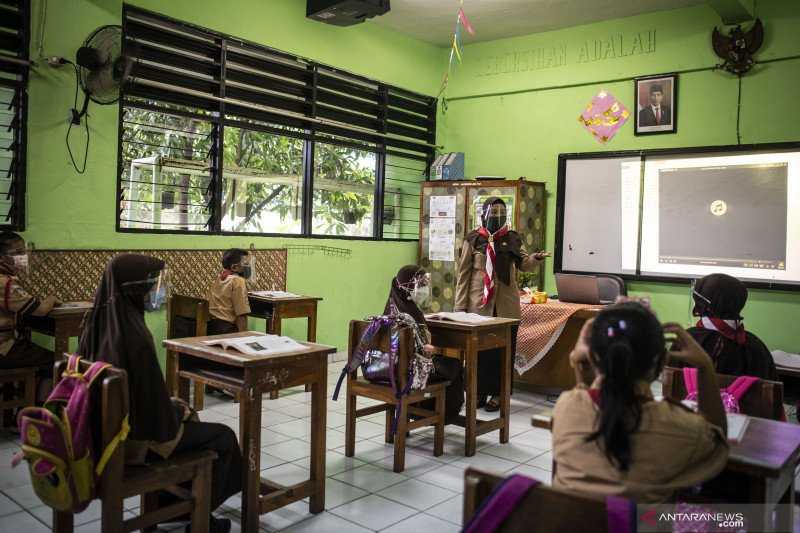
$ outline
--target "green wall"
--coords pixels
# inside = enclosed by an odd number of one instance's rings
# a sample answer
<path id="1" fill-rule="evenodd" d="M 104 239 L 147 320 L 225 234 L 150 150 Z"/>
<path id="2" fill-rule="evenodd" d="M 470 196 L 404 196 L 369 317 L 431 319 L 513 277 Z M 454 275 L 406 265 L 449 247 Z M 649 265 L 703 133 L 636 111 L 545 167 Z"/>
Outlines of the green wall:
<path id="1" fill-rule="evenodd" d="M 32 71 L 30 84 L 27 217 L 26 239 L 39 248 L 87 249 L 92 248 L 224 248 L 234 246 L 280 247 L 285 244 L 315 244 L 345 248 L 351 253 L 348 259 L 329 257 L 317 252 L 311 256 L 289 254 L 288 290 L 322 297 L 318 322 L 318 341 L 345 348 L 348 320 L 382 311 L 390 279 L 401 265 L 416 262 L 417 243 L 411 243 L 275 238 L 127 234 L 115 232 L 115 212 L 118 106 L 92 106 L 90 110 L 91 142 L 86 174 L 78 175 L 71 167 L 64 141 L 67 112 L 72 105 L 74 80 L 71 69 L 54 70 L 43 64 Z M 305 2 L 298 0 L 229 0 L 225 2 L 185 0 L 136 0 L 135 5 L 242 38 L 307 57 L 424 94 L 435 94 L 442 58 L 439 49 L 369 23 L 349 28 L 337 28 L 305 19 Z M 101 24 L 121 24 L 122 2 L 118 0 L 49 0 L 46 18 L 44 56 L 61 55 L 71 58 L 86 36 Z M 32 0 L 33 16 L 31 54 L 36 57 L 41 0 Z M 164 335 L 163 313 L 147 317 L 157 341 Z M 305 321 L 292 320 L 284 330 L 288 334 L 305 335 Z M 82 130 L 74 129 L 71 140 L 82 158 Z M 265 324 L 253 321 L 252 327 L 263 328 Z"/>
<path id="2" fill-rule="evenodd" d="M 737 79 L 723 72 L 705 71 L 680 75 L 677 134 L 634 137 L 632 118 L 605 147 L 579 126 L 577 117 L 594 95 L 605 88 L 634 110 L 632 77 L 708 67 L 719 63 L 710 46 L 711 29 L 721 21 L 708 6 L 673 10 L 533 35 L 465 46 L 463 64 L 456 68 L 448 89 L 449 107 L 440 119 L 439 140 L 450 151 L 465 151 L 468 175 L 499 175 L 545 181 L 549 192 L 547 246 L 554 247 L 557 159 L 558 153 L 736 144 Z M 742 80 L 741 143 L 800 141 L 800 106 L 796 105 L 800 78 L 800 59 L 759 65 Z M 748 328 L 761 336 L 770 348 L 800 352 L 800 293 L 753 290 L 745 312 Z M 757 57 L 761 60 L 800 55 L 800 2 L 793 0 L 760 0 L 757 13 L 765 22 L 767 41 Z M 674 284 L 634 283 L 630 289 L 637 294 L 650 294 L 661 319 L 687 323 L 689 306 L 688 285 Z M 552 265 L 548 270 L 547 287 L 553 292 Z"/>

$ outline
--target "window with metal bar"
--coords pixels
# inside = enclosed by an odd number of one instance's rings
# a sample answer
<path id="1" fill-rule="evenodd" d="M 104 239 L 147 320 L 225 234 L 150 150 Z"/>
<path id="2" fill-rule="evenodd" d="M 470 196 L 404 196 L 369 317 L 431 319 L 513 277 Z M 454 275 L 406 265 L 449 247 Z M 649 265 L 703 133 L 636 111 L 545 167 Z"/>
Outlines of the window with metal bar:
<path id="1" fill-rule="evenodd" d="M 25 230 L 26 148 L 27 88 L 29 65 L 29 38 L 30 2 L 18 0 L 0 0 L 0 227 L 15 230 Z"/>
<path id="2" fill-rule="evenodd" d="M 387 158 L 411 162 L 424 174 L 435 154 L 435 99 L 262 46 L 125 5 L 124 12 L 124 53 L 132 59 L 131 75 L 123 89 L 120 135 L 119 229 L 123 231 L 186 231 L 370 238 L 417 239 L 417 227 L 374 223 L 380 219 L 387 220 L 384 177 Z M 410 207 L 419 185 L 390 186 L 393 195 L 389 204 L 392 210 Z M 165 129 L 154 131 L 153 122 L 159 122 Z"/>

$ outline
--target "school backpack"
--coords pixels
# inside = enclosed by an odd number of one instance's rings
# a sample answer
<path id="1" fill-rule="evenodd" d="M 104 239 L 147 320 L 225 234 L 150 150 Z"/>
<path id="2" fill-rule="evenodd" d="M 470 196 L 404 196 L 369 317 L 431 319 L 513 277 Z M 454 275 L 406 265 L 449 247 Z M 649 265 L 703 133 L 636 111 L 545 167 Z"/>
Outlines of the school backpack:
<path id="1" fill-rule="evenodd" d="M 404 313 L 393 313 L 389 315 L 369 317 L 369 324 L 347 364 L 343 368 L 335 388 L 332 398 L 336 402 L 342 384 L 347 375 L 355 371 L 360 367 L 365 379 L 373 383 L 391 386 L 396 398 L 399 399 L 408 394 L 412 389 L 417 390 L 425 388 L 433 366 L 431 359 L 417 355 L 408 362 L 408 374 L 405 386 L 400 388 L 398 372 L 399 331 L 403 327 L 411 327 L 415 336 L 415 344 L 420 344 L 418 327 L 412 317 Z M 390 349 L 389 353 L 371 348 L 373 341 L 382 330 L 388 330 L 390 337 Z M 400 410 L 395 408 L 390 433 L 395 434 Z"/>
<path id="2" fill-rule="evenodd" d="M 720 394 L 724 409 L 728 413 L 740 413 L 739 402 L 754 383 L 759 381 L 759 378 L 748 376 L 739 376 L 727 387 L 720 390 Z M 685 401 L 692 402 L 697 402 L 698 395 L 697 374 L 697 368 L 683 367 L 683 373 L 684 381 L 687 392 Z"/>
<path id="3" fill-rule="evenodd" d="M 33 487 L 38 497 L 48 506 L 56 510 L 77 513 L 83 511 L 95 496 L 95 484 L 112 454 L 119 444 L 126 439 L 129 430 L 127 415 L 123 422 L 120 431 L 104 450 L 96 464 L 93 451 L 91 419 L 91 387 L 110 365 L 100 362 L 94 362 L 84 374 L 79 369 L 80 356 L 72 355 L 68 359 L 67 368 L 42 407 L 28 407 L 20 411 L 17 419 L 22 443 L 22 451 L 13 456 L 12 465 L 16 467 L 24 458 L 28 463 Z"/>

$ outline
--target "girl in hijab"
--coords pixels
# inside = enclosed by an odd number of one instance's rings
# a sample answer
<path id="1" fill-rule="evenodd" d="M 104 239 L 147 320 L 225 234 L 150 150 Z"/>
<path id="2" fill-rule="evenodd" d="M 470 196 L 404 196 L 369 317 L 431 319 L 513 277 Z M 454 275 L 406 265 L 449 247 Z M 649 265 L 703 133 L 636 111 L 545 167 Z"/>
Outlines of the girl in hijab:
<path id="1" fill-rule="evenodd" d="M 694 306 L 693 315 L 700 318 L 695 326 L 687 330 L 710 356 L 718 373 L 738 376 L 745 375 L 771 380 L 777 380 L 778 376 L 771 353 L 761 340 L 755 335 L 745 330 L 741 312 L 747 300 L 748 292 L 745 286 L 740 280 L 725 274 L 712 274 L 702 278 L 696 282 L 693 291 Z"/>
<path id="2" fill-rule="evenodd" d="M 213 450 L 219 455 L 212 468 L 212 509 L 216 509 L 228 498 L 241 490 L 242 458 L 235 433 L 225 425 L 195 421 L 186 406 L 170 400 L 157 358 L 155 345 L 144 319 L 144 312 L 158 309 L 165 303 L 167 292 L 165 263 L 157 258 L 133 254 L 120 254 L 109 262 L 95 296 L 94 307 L 87 319 L 80 339 L 79 353 L 88 360 L 104 361 L 127 372 L 129 391 L 129 420 L 131 429 L 125 446 L 127 463 L 138 464 L 165 459 L 174 454 L 190 451 Z M 229 520 L 211 516 L 211 531 L 227 533 L 231 525 Z M 170 495 L 164 495 L 165 504 Z"/>
<path id="3" fill-rule="evenodd" d="M 384 314 L 405 313 L 411 316 L 417 324 L 420 336 L 426 345 L 417 348 L 418 352 L 428 354 L 432 352 L 433 348 L 430 344 L 431 338 L 424 315 L 421 308 L 426 306 L 430 295 L 430 288 L 426 271 L 415 265 L 407 265 L 400 269 L 392 281 L 390 292 L 384 310 Z M 445 423 L 453 423 L 458 415 L 464 402 L 463 383 L 463 367 L 459 360 L 452 358 L 440 356 L 432 356 L 434 370 L 431 376 L 432 381 L 451 381 L 445 392 Z"/>
<path id="4" fill-rule="evenodd" d="M 519 319 L 521 315 L 517 271 L 531 272 L 538 268 L 541 261 L 551 254 L 542 251 L 531 255 L 525 250 L 521 236 L 509 228 L 504 200 L 491 196 L 484 202 L 481 212 L 481 226 L 467 235 L 457 262 L 455 311 L 463 311 L 488 316 Z M 496 397 L 500 392 L 500 368 L 504 350 L 500 349 L 483 352 L 478 359 L 478 407 L 485 407 L 487 411 L 498 411 L 500 406 Z M 517 325 L 512 330 L 512 354 L 516 354 Z M 513 366 L 513 362 L 509 366 L 510 371 Z M 492 397 L 487 403 L 487 396 Z"/>

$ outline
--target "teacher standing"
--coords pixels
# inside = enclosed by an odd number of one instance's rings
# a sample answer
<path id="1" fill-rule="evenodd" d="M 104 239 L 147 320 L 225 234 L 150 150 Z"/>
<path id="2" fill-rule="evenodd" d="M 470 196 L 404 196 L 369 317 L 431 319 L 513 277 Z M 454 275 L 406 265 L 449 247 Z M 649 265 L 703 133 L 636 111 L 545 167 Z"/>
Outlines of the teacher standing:
<path id="1" fill-rule="evenodd" d="M 520 319 L 521 313 L 517 275 L 518 271 L 533 272 L 550 253 L 544 252 L 530 254 L 525 250 L 521 236 L 509 228 L 507 221 L 507 209 L 504 201 L 496 197 L 490 197 L 484 203 L 480 212 L 481 226 L 468 234 L 464 242 L 457 262 L 455 311 L 464 311 L 487 316 Z M 497 411 L 500 407 L 499 399 L 501 379 L 500 371 L 504 348 L 483 351 L 478 358 L 478 407 L 485 407 L 486 411 Z M 512 354 L 516 353 L 517 326 L 512 326 Z M 513 361 L 508 368 L 513 372 Z"/>

